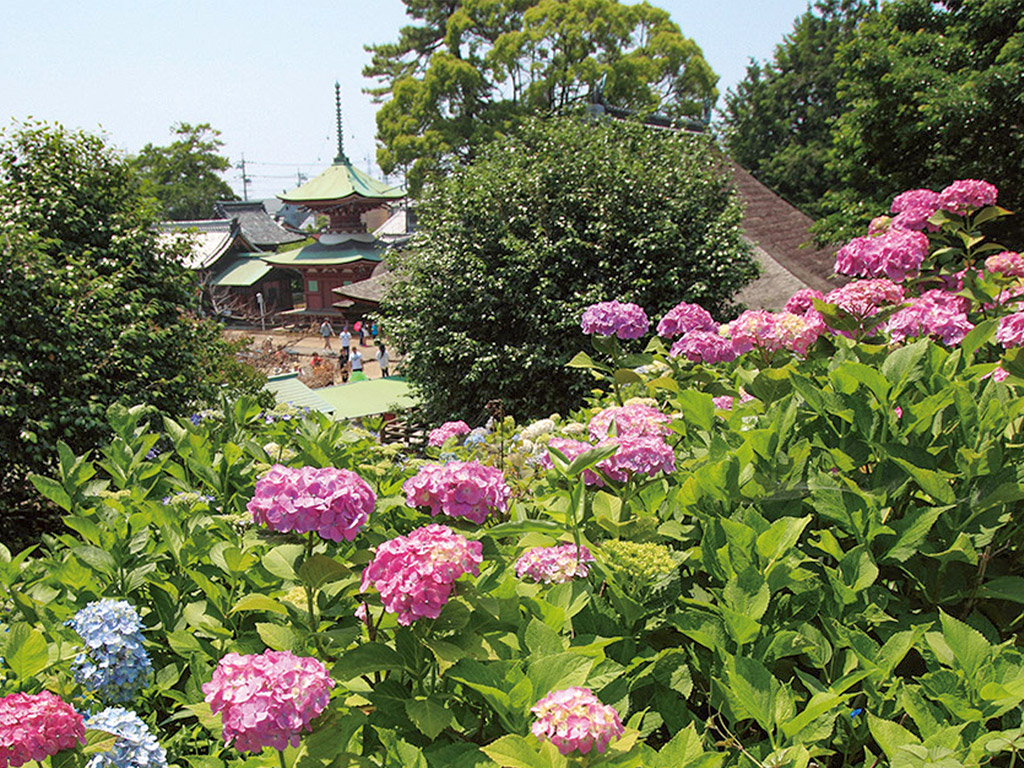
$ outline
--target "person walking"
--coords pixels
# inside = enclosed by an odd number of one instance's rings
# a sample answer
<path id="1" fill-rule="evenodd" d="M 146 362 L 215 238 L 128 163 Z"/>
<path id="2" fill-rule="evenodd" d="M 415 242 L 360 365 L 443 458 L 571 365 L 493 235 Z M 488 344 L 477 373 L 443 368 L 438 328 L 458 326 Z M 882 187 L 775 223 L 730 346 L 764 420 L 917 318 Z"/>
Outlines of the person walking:
<path id="1" fill-rule="evenodd" d="M 389 355 L 382 341 L 379 345 L 379 349 L 376 355 L 376 359 L 380 367 L 382 378 L 387 378 L 389 375 Z"/>
<path id="2" fill-rule="evenodd" d="M 324 341 L 324 349 L 331 349 L 330 341 L 334 333 L 334 331 L 329 319 L 325 318 L 320 327 L 320 333 Z"/>

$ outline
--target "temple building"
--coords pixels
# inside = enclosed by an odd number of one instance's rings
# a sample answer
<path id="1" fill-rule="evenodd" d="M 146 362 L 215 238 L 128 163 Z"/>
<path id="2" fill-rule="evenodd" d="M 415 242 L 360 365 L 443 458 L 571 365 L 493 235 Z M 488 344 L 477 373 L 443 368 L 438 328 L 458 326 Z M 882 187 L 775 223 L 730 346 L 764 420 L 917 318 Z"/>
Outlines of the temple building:
<path id="1" fill-rule="evenodd" d="M 304 314 L 344 316 L 345 310 L 334 305 L 339 299 L 334 290 L 368 279 L 380 262 L 387 244 L 370 233 L 391 216 L 390 206 L 405 198 L 405 189 L 376 180 L 353 166 L 344 151 L 340 99 L 340 86 L 336 83 L 338 153 L 332 165 L 320 174 L 292 191 L 278 196 L 283 202 L 300 206 L 326 218 L 326 224 L 321 233 L 314 235 L 317 242 L 298 249 L 263 257 L 268 264 L 298 271 L 302 277 L 305 300 Z"/>

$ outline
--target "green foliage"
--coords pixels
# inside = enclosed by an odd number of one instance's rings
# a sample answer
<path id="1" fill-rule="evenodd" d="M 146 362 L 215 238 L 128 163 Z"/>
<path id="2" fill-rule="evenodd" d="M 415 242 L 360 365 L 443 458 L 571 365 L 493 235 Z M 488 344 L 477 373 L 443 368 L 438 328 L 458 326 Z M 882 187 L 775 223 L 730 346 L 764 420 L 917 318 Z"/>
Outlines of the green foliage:
<path id="1" fill-rule="evenodd" d="M 792 203 L 809 212 L 815 212 L 822 196 L 836 185 L 837 177 L 827 167 L 832 140 L 832 124 L 848 104 L 840 97 L 837 86 L 843 70 L 834 58 L 839 47 L 853 36 L 857 23 L 875 4 L 872 0 L 821 0 L 795 20 L 793 29 L 776 48 L 772 60 L 766 63 L 750 62 L 745 79 L 725 95 L 726 106 L 722 118 L 723 139 L 730 156 L 765 184 Z"/>
<path id="2" fill-rule="evenodd" d="M 398 42 L 366 46 L 374 57 L 363 73 L 380 83 L 368 91 L 385 102 L 378 112 L 379 163 L 385 172 L 404 167 L 413 188 L 419 188 L 431 171 L 451 163 L 472 161 L 483 145 L 531 113 L 561 112 L 584 102 L 599 83 L 604 83 L 604 95 L 614 105 L 644 111 L 659 109 L 672 116 L 703 117 L 716 96 L 716 78 L 695 42 L 683 36 L 666 11 L 644 3 L 629 6 L 614 0 L 496 0 L 456 4 L 434 0 L 405 0 L 408 14 L 422 25 L 403 27 Z"/>
<path id="3" fill-rule="evenodd" d="M 131 162 L 141 180 L 141 189 L 144 196 L 155 199 L 161 218 L 173 220 L 192 220 L 212 217 L 214 202 L 238 200 L 230 187 L 219 175 L 231 167 L 229 159 L 218 154 L 223 142 L 219 140 L 220 133 L 207 123 L 195 125 L 180 123 L 172 127 L 172 133 L 176 138 L 169 146 L 161 147 L 148 143 Z"/>
<path id="4" fill-rule="evenodd" d="M 223 381 L 253 389 L 259 385 L 251 373 L 236 366 L 215 325 L 197 320 L 190 312 L 196 294 L 193 280 L 171 254 L 161 251 L 148 227 L 151 223 L 130 167 L 97 137 L 39 125 L 25 125 L 9 130 L 0 146 L 0 330 L 0 458 L 5 511 L 11 514 L 23 496 L 24 475 L 51 467 L 58 440 L 64 440 L 73 451 L 83 452 L 109 436 L 104 414 L 111 403 L 142 401 L 179 414 L 204 399 L 215 398 Z M 8 538 L 25 519 L 20 515 L 4 514 L 1 538 Z"/>
<path id="5" fill-rule="evenodd" d="M 700 302 L 720 317 L 726 313 L 731 295 L 756 273 L 738 229 L 739 211 L 732 193 L 721 180 L 717 158 L 704 137 L 653 131 L 640 125 L 558 118 L 528 121 L 516 135 L 493 144 L 478 161 L 436 184 L 418 209 L 422 232 L 413 249 L 397 256 L 393 267 L 404 276 L 389 292 L 383 309 L 391 338 L 405 354 L 404 372 L 415 382 L 431 415 L 482 421 L 485 402 L 501 397 L 510 413 L 526 416 L 571 408 L 589 388 L 587 377 L 565 368 L 583 339 L 578 323 L 582 310 L 591 303 L 612 298 L 639 302 L 651 312 L 664 313 L 681 299 Z"/>
<path id="6" fill-rule="evenodd" d="M 928 2 L 924 0 L 889 0 L 883 3 L 828 0 L 797 19 L 792 33 L 781 42 L 771 63 L 752 63 L 744 81 L 727 98 L 724 138 L 731 154 L 766 184 L 820 220 L 816 228 L 819 239 L 838 241 L 859 233 L 870 218 L 900 191 L 924 187 L 939 190 L 958 178 L 986 179 L 1001 189 L 1001 204 L 1013 210 L 1024 202 L 1017 181 L 1024 166 L 1020 121 L 1006 117 L 1020 114 L 1019 83 L 1024 73 L 1024 48 L 1020 43 L 1024 5 L 1018 0 L 986 2 Z M 1020 225 L 1009 230 L 1019 240 Z"/>

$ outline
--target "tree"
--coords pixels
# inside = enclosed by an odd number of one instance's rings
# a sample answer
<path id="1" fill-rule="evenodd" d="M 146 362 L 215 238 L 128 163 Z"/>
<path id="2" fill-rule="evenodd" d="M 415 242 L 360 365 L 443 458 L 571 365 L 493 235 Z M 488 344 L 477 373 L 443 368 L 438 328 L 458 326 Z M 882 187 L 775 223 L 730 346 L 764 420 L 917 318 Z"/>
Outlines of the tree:
<path id="1" fill-rule="evenodd" d="M 156 200 L 162 217 L 171 220 L 190 220 L 210 217 L 217 201 L 238 199 L 230 187 L 219 175 L 231 167 L 230 161 L 218 153 L 224 142 L 219 140 L 220 133 L 207 123 L 192 126 L 188 123 L 178 123 L 172 129 L 172 134 L 178 138 L 168 146 L 162 148 L 148 143 L 132 161 L 141 178 L 143 194 Z"/>
<path id="2" fill-rule="evenodd" d="M 27 474 L 46 471 L 55 459 L 58 440 L 80 453 L 92 448 L 108 436 L 106 409 L 113 403 L 145 403 L 178 415 L 218 396 L 223 383 L 232 383 L 235 390 L 257 390 L 261 381 L 237 366 L 216 325 L 196 319 L 191 310 L 197 299 L 194 277 L 178 263 L 180 255 L 161 250 L 152 231 L 151 209 L 139 193 L 137 177 L 126 161 L 95 136 L 32 123 L 0 133 L 0 337 L 0 504 L 1 540 L 10 532 L 10 511 L 25 494 Z"/>
<path id="3" fill-rule="evenodd" d="M 402 28 L 398 42 L 367 46 L 374 57 L 363 73 L 380 84 L 368 91 L 385 102 L 378 113 L 379 164 L 386 173 L 403 166 L 414 189 L 421 185 L 432 169 L 471 161 L 482 146 L 527 114 L 557 112 L 581 104 L 602 81 L 606 98 L 617 106 L 642 111 L 659 110 L 673 116 L 703 116 L 717 95 L 715 76 L 695 42 L 685 37 L 666 11 L 647 4 L 625 5 L 615 0 L 405 0 L 409 15 L 424 24 Z"/>
<path id="4" fill-rule="evenodd" d="M 1019 184 L 1024 165 L 1024 0 L 931 3 L 926 0 L 900 0 L 886 4 L 859 24 L 854 38 L 840 50 L 840 93 L 847 106 L 834 125 L 830 171 L 839 179 L 838 189 L 823 202 L 830 219 L 824 223 L 825 231 L 840 233 L 851 224 L 845 212 L 853 202 L 875 210 L 904 189 L 922 187 L 940 189 L 959 178 L 981 178 L 995 184 L 1001 191 L 1000 204 L 1015 209 L 1024 204 L 1024 192 Z"/>
<path id="5" fill-rule="evenodd" d="M 832 141 L 832 123 L 845 107 L 836 89 L 842 72 L 835 59 L 839 46 L 853 36 L 857 24 L 874 6 L 873 0 L 820 0 L 794 21 L 793 31 L 776 47 L 772 61 L 763 63 L 750 61 L 745 79 L 725 95 L 726 106 L 722 119 L 723 139 L 730 156 L 766 185 L 795 205 L 813 214 L 822 196 L 835 185 L 836 177 L 828 172 L 827 163 Z"/>
<path id="6" fill-rule="evenodd" d="M 578 406 L 591 382 L 565 365 L 584 341 L 578 322 L 585 306 L 614 298 L 638 302 L 655 318 L 681 301 L 699 302 L 721 318 L 728 314 L 731 296 L 757 272 L 739 232 L 740 210 L 708 137 L 647 128 L 643 125 L 564 118 L 529 118 L 513 135 L 496 140 L 472 162 L 432 185 L 418 209 L 420 231 L 413 248 L 392 258 L 399 278 L 389 290 L 382 308 L 390 337 L 405 354 L 404 369 L 424 399 L 430 416 L 480 421 L 485 402 L 498 397 L 519 418 Z"/>

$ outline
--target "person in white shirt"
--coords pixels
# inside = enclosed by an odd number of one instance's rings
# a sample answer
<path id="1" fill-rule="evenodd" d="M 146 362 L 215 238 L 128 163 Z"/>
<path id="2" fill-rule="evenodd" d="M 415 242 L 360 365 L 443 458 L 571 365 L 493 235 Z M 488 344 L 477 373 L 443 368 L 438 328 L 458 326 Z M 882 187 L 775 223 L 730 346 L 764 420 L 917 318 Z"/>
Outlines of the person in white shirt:
<path id="1" fill-rule="evenodd" d="M 341 342 L 341 346 L 343 350 L 348 350 L 351 345 L 351 334 L 346 326 L 340 331 L 339 336 Z"/>
<path id="2" fill-rule="evenodd" d="M 353 374 L 354 373 L 363 370 L 363 357 L 358 348 L 354 346 L 351 349 L 351 354 L 349 358 L 350 367 Z"/>
<path id="3" fill-rule="evenodd" d="M 389 355 L 385 348 L 384 344 L 380 342 L 378 351 L 376 354 L 376 359 L 380 367 L 382 377 L 389 377 Z"/>

